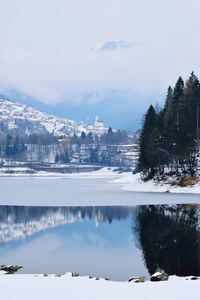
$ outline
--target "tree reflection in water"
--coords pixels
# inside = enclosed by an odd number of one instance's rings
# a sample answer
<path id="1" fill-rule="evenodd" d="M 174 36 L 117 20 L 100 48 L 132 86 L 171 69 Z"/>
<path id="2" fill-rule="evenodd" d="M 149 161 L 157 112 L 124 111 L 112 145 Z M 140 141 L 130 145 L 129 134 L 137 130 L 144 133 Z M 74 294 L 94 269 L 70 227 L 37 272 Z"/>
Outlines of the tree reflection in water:
<path id="1" fill-rule="evenodd" d="M 133 229 L 133 234 L 137 233 L 137 240 L 142 251 L 145 264 L 150 274 L 152 274 L 158 270 L 162 270 L 169 274 L 175 274 L 180 276 L 195 275 L 200 275 L 200 253 L 199 242 L 200 234 L 198 226 L 199 224 L 199 215 L 200 207 L 196 205 L 149 205 L 147 206 L 141 206 L 137 208 L 136 226 Z"/>

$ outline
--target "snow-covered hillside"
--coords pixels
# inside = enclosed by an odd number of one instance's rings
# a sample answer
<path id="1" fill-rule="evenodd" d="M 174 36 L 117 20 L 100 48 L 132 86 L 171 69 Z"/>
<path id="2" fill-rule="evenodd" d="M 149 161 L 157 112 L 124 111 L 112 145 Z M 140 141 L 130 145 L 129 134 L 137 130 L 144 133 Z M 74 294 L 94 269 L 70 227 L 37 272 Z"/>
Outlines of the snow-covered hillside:
<path id="1" fill-rule="evenodd" d="M 63 135 L 72 136 L 74 133 L 78 135 L 82 132 L 96 134 L 99 136 L 106 132 L 108 130 L 101 121 L 97 117 L 93 125 L 89 125 L 82 122 L 77 122 L 68 119 L 47 114 L 39 111 L 30 106 L 11 101 L 2 96 L 0 99 L 0 121 L 1 125 L 5 125 L 9 130 L 16 129 L 27 134 L 40 133 L 52 133 L 58 136 Z"/>

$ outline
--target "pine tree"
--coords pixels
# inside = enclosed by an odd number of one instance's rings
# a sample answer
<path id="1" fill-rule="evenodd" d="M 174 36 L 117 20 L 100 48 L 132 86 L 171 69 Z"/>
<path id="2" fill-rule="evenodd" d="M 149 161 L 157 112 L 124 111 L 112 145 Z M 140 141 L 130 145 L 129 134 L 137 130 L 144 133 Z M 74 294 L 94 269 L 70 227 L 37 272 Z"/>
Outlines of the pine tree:
<path id="1" fill-rule="evenodd" d="M 174 89 L 168 88 L 168 91 L 164 109 L 163 124 L 164 122 L 163 129 L 163 139 L 164 143 L 163 145 L 166 150 L 167 150 L 171 157 L 171 160 L 177 161 L 176 157 L 181 155 L 180 154 L 182 148 L 181 141 L 182 133 L 181 126 L 184 126 L 181 123 L 182 118 L 183 114 L 182 114 L 184 99 L 184 83 L 181 77 L 179 77 Z"/>
<path id="2" fill-rule="evenodd" d="M 84 131 L 82 131 L 81 134 L 81 143 L 85 143 L 86 137 L 86 135 Z"/>
<path id="3" fill-rule="evenodd" d="M 187 99 L 188 104 L 187 109 L 187 117 L 189 121 L 189 122 L 188 126 L 191 133 L 192 141 L 199 140 L 199 130 L 200 124 L 199 125 L 200 114 L 200 83 L 196 75 L 192 72 L 187 82 L 186 83 L 185 92 L 185 96 Z"/>
<path id="4" fill-rule="evenodd" d="M 157 165 L 157 140 L 158 134 L 156 126 L 157 116 L 156 112 L 153 106 L 151 105 L 148 110 L 146 115 L 145 116 L 144 122 L 140 138 L 139 145 L 139 165 L 141 170 L 147 170 L 147 173 L 148 177 L 152 177 L 154 175 L 155 169 Z"/>
<path id="5" fill-rule="evenodd" d="M 12 138 L 8 133 L 6 139 L 6 144 L 5 155 L 8 157 L 12 155 L 12 148 L 11 141 L 12 143 Z"/>
<path id="6" fill-rule="evenodd" d="M 60 160 L 58 153 L 55 157 L 55 163 L 59 163 L 59 159 Z"/>

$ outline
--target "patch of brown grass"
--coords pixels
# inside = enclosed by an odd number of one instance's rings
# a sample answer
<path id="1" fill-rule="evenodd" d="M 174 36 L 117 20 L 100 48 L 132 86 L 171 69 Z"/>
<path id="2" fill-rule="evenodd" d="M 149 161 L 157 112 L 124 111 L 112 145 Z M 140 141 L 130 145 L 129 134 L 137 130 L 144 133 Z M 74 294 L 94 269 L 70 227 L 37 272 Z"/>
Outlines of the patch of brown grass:
<path id="1" fill-rule="evenodd" d="M 198 180 L 197 176 L 193 175 L 191 176 L 183 177 L 180 179 L 173 180 L 168 182 L 170 185 L 174 186 L 174 185 L 182 187 L 186 187 L 195 185 L 198 181 Z"/>

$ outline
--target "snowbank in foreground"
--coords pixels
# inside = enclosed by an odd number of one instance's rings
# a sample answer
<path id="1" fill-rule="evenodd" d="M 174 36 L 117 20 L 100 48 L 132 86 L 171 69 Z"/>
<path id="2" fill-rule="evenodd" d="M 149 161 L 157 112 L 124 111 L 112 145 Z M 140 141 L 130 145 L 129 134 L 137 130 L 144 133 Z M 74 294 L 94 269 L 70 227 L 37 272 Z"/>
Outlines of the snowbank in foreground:
<path id="1" fill-rule="evenodd" d="M 198 300 L 200 287 L 200 280 L 186 280 L 186 278 L 181 278 L 174 276 L 170 276 L 168 281 L 156 282 L 152 282 L 148 281 L 144 283 L 122 282 L 117 282 L 107 281 L 104 279 L 96 280 L 96 278 L 89 279 L 88 277 L 71 277 L 70 273 L 67 274 L 60 277 L 53 275 L 48 276 L 40 275 L 0 275 L 1 289 L 1 299 L 11 300 L 15 299 L 24 300 L 49 300 L 62 299 L 85 300 L 113 300 L 130 300 L 134 299 L 139 300 L 175 300 L 179 299 L 184 300 L 192 298 Z"/>
<path id="2" fill-rule="evenodd" d="M 138 192 L 164 192 L 179 193 L 183 193 L 200 194 L 200 181 L 198 184 L 191 186 L 186 187 L 172 186 L 168 184 L 162 182 L 158 183 L 153 180 L 150 180 L 146 182 L 142 181 L 139 173 L 133 175 L 132 173 L 124 173 L 121 178 L 116 179 L 112 182 L 124 184 L 123 185 L 122 190 Z"/>

